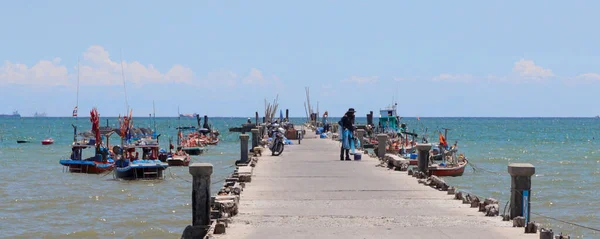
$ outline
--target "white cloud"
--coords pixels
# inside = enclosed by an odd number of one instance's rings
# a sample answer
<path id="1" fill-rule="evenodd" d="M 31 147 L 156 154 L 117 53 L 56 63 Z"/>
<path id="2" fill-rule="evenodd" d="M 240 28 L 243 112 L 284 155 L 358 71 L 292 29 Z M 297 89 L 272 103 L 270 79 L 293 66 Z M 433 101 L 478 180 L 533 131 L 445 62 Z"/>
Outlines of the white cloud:
<path id="1" fill-rule="evenodd" d="M 554 76 L 552 70 L 543 68 L 543 67 L 536 65 L 532 60 L 528 60 L 522 59 L 514 63 L 513 72 L 517 74 L 521 77 L 533 79 L 541 79 Z"/>
<path id="2" fill-rule="evenodd" d="M 473 79 L 472 75 L 468 74 L 451 74 L 443 73 L 445 74 L 441 74 L 433 78 L 434 81 L 438 81 L 455 82 L 469 82 Z"/>
<path id="3" fill-rule="evenodd" d="M 259 70 L 255 68 L 252 68 L 247 76 L 242 79 L 242 82 L 246 84 L 254 84 L 258 83 L 259 84 L 263 84 L 266 82 L 265 77 L 264 77 L 262 72 Z"/>
<path id="4" fill-rule="evenodd" d="M 123 62 L 123 66 L 118 62 L 112 60 L 109 53 L 103 47 L 95 45 L 88 48 L 83 54 L 83 60 L 81 66 L 81 71 L 80 75 L 82 84 L 103 85 L 113 85 L 122 84 L 122 75 L 124 71 L 125 82 L 140 85 L 147 83 L 191 83 L 195 77 L 194 72 L 190 69 L 181 65 L 175 65 L 164 74 L 162 73 L 151 64 L 145 65 L 137 61 L 129 62 Z"/>
<path id="5" fill-rule="evenodd" d="M 55 86 L 68 85 L 68 78 L 67 67 L 59 65 L 62 60 L 60 58 L 56 58 L 51 61 L 45 60 L 41 60 L 31 67 L 24 64 L 17 63 L 13 63 L 9 61 L 5 61 L 3 65 L 0 68 L 0 85 L 6 84 L 29 85 L 47 86 L 50 85 Z"/>
<path id="6" fill-rule="evenodd" d="M 581 74 L 576 78 L 581 79 L 591 81 L 597 80 L 600 81 L 600 74 L 596 73 L 583 73 L 585 74 Z"/>
<path id="7" fill-rule="evenodd" d="M 194 76 L 194 72 L 190 69 L 181 65 L 175 65 L 164 74 L 151 64 L 145 65 L 137 61 L 127 62 L 123 62 L 123 66 L 118 62 L 112 60 L 109 53 L 101 46 L 94 45 L 88 48 L 83 54 L 82 60 L 80 64 L 79 75 L 81 85 L 118 85 L 122 84 L 122 66 L 124 69 L 124 73 L 127 83 L 132 83 L 136 85 L 140 85 L 148 83 L 192 83 Z M 73 67 L 73 71 L 69 73 L 66 66 L 60 64 L 62 59 L 56 58 L 51 61 L 45 60 L 40 61 L 30 68 L 24 64 L 14 63 L 6 60 L 0 68 L 0 84 L 40 85 L 41 86 L 74 85 L 78 76 L 77 73 L 77 66 Z"/>
<path id="8" fill-rule="evenodd" d="M 359 84 L 364 84 L 373 83 L 377 82 L 378 78 L 377 76 L 365 77 L 355 76 L 351 76 L 351 78 L 343 80 L 341 81 L 344 82 L 349 82 Z"/>

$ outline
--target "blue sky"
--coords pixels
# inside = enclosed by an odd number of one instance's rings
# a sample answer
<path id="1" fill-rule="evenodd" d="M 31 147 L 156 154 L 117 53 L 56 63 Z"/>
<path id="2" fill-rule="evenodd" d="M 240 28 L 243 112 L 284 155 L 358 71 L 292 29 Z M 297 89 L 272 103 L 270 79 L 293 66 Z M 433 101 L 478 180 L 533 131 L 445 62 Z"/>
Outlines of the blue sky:
<path id="1" fill-rule="evenodd" d="M 348 107 L 354 107 L 361 114 L 384 107 L 396 99 L 400 107 L 399 114 L 405 117 L 423 116 L 491 116 L 526 117 L 535 116 L 590 117 L 600 114 L 598 95 L 600 91 L 600 51 L 598 30 L 600 2 L 591 1 L 317 1 L 130 1 L 6 1 L 0 11 L 0 79 L 0 113 L 10 113 L 17 108 L 24 116 L 43 110 L 51 116 L 69 116 L 76 102 L 77 63 L 80 58 L 80 114 L 85 114 L 95 105 L 102 115 L 115 116 L 126 110 L 121 68 L 121 51 L 128 102 L 135 115 L 145 116 L 152 111 L 152 101 L 156 101 L 156 111 L 158 116 L 176 116 L 178 106 L 183 114 L 195 112 L 215 116 L 249 116 L 264 110 L 264 100 L 279 96 L 281 107 L 290 109 L 292 116 L 304 116 L 304 87 L 310 87 L 313 104 L 333 115 L 341 115 Z"/>

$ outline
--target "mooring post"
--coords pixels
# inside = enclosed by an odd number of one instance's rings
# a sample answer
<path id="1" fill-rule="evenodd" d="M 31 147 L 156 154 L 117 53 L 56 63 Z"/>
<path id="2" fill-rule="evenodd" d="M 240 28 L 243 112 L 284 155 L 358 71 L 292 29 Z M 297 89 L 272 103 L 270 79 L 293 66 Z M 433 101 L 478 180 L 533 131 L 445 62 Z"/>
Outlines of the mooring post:
<path id="1" fill-rule="evenodd" d="M 380 158 L 384 157 L 386 152 L 387 141 L 388 135 L 386 134 L 379 134 L 377 135 L 378 145 L 377 156 Z"/>
<path id="2" fill-rule="evenodd" d="M 258 125 L 259 123 L 259 116 L 258 112 L 255 112 L 255 125 Z"/>
<path id="3" fill-rule="evenodd" d="M 252 148 L 249 150 L 253 152 L 254 148 L 258 146 L 259 136 L 259 129 L 257 128 L 253 128 L 255 129 L 251 129 L 252 137 Z"/>
<path id="4" fill-rule="evenodd" d="M 240 152 L 241 154 L 240 163 L 245 164 L 249 163 L 248 162 L 248 155 L 249 151 L 248 147 L 249 135 L 245 134 L 242 134 L 239 136 L 240 140 Z"/>
<path id="5" fill-rule="evenodd" d="M 429 152 L 432 146 L 431 144 L 417 144 L 416 146 L 418 153 L 418 170 L 423 173 L 426 173 L 428 168 L 428 164 Z"/>
<path id="6" fill-rule="evenodd" d="M 358 129 L 356 130 L 357 132 L 357 136 L 360 143 L 360 148 L 364 148 L 364 140 L 365 130 L 363 129 Z"/>
<path id="7" fill-rule="evenodd" d="M 207 233 L 207 231 L 211 223 L 210 218 L 211 204 L 210 206 L 211 192 L 210 194 L 211 177 L 213 170 L 213 165 L 209 163 L 194 163 L 189 166 L 189 171 L 193 178 L 192 185 L 192 225 L 186 227 L 181 238 L 188 239 L 203 238 Z"/>
<path id="8" fill-rule="evenodd" d="M 532 193 L 531 192 L 531 176 L 535 174 L 535 168 L 532 164 L 526 163 L 512 163 L 508 165 L 508 172 L 511 176 L 511 185 L 510 208 L 510 220 L 516 217 L 521 216 L 525 217 L 525 225 L 530 221 L 530 201 Z"/>

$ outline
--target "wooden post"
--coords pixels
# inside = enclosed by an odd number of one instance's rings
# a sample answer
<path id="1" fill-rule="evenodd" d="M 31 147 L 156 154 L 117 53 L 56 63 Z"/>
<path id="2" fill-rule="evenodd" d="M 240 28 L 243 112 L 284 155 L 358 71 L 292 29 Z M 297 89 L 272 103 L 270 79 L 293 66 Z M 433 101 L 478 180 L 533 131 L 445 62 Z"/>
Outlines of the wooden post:
<path id="1" fill-rule="evenodd" d="M 209 163 L 194 163 L 189 166 L 189 171 L 193 178 L 192 187 L 192 224 L 185 229 L 181 238 L 187 239 L 198 238 L 203 238 L 207 233 L 207 231 L 211 223 L 210 219 L 211 203 L 210 205 L 211 197 L 210 187 L 211 183 L 211 175 L 213 171 L 213 165 Z"/>
<path id="2" fill-rule="evenodd" d="M 431 144 L 417 144 L 416 146 L 418 153 L 418 170 L 423 173 L 426 173 L 428 168 L 429 152 L 432 146 Z"/>
<path id="3" fill-rule="evenodd" d="M 378 148 L 377 155 L 379 158 L 383 158 L 385 156 L 386 150 L 388 134 L 379 134 L 377 135 L 378 143 Z"/>
<path id="4" fill-rule="evenodd" d="M 516 217 L 521 216 L 525 217 L 525 225 L 530 221 L 530 209 L 531 187 L 531 176 L 535 174 L 535 168 L 532 164 L 526 163 L 512 163 L 508 165 L 508 172 L 511 176 L 511 185 L 510 208 L 510 220 Z"/>
<path id="5" fill-rule="evenodd" d="M 241 154 L 240 163 L 245 164 L 249 163 L 248 162 L 248 155 L 249 151 L 248 147 L 249 135 L 245 134 L 242 134 L 238 137 L 240 137 L 240 152 Z"/>
<path id="6" fill-rule="evenodd" d="M 258 125 L 259 123 L 259 113 L 257 112 L 255 112 L 255 124 Z"/>
<path id="7" fill-rule="evenodd" d="M 259 136 L 259 129 L 257 128 L 253 128 L 255 129 L 251 129 L 252 137 L 252 148 L 249 150 L 253 152 L 254 148 L 258 146 Z"/>

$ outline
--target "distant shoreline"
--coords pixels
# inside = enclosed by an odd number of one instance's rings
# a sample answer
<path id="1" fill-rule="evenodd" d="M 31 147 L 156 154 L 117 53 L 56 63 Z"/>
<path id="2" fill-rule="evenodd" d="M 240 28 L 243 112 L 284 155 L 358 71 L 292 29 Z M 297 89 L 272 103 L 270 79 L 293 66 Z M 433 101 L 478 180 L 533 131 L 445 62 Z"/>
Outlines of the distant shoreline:
<path id="1" fill-rule="evenodd" d="M 588 119 L 599 118 L 595 116 L 540 116 L 420 116 L 419 119 L 458 119 L 456 118 L 470 119 L 468 118 L 477 119 Z M 47 116 L 43 117 L 27 116 L 22 116 L 20 117 L 5 117 L 0 119 L 7 119 L 30 118 L 36 118 L 40 119 L 49 118 L 74 118 L 70 116 Z M 207 116 L 211 119 L 221 119 L 225 118 L 242 119 L 247 119 L 249 116 Z M 156 116 L 157 120 L 159 118 L 163 119 L 168 118 L 180 118 L 176 116 Z M 150 118 L 147 116 L 135 116 L 134 114 L 133 118 Z M 100 116 L 106 118 L 117 118 L 120 116 Z M 292 119 L 306 119 L 306 117 L 289 117 Z M 417 119 L 417 117 L 400 117 L 406 119 Z M 191 117 L 180 117 L 183 119 L 195 119 L 197 118 Z M 341 118 L 341 116 L 333 116 L 329 118 Z M 359 117 L 355 117 L 362 119 L 367 117 Z M 90 118 L 88 117 L 77 117 L 80 118 Z M 374 116 L 375 119 L 380 117 Z M 249 118 L 254 119 L 254 116 Z"/>

